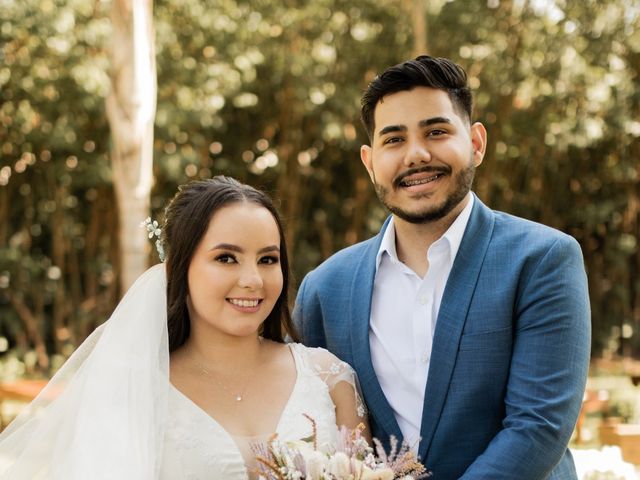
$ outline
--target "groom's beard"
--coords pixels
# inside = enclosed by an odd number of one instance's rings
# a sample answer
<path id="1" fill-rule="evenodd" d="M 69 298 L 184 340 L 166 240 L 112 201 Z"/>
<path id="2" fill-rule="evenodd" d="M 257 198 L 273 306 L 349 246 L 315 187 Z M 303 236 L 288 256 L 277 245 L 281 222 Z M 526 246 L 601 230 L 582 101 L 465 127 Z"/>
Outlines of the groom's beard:
<path id="1" fill-rule="evenodd" d="M 410 223 L 417 224 L 423 224 L 433 222 L 441 219 L 448 215 L 465 197 L 471 189 L 475 173 L 476 168 L 472 163 L 454 176 L 455 189 L 441 204 L 428 207 L 421 211 L 415 212 L 410 212 L 390 203 L 387 199 L 388 191 L 382 184 L 375 183 L 375 190 L 380 201 L 391 213 L 404 220 Z M 432 170 L 428 167 L 423 169 L 415 169 L 414 173 L 422 171 L 428 171 Z M 394 180 L 394 185 L 398 184 Z"/>

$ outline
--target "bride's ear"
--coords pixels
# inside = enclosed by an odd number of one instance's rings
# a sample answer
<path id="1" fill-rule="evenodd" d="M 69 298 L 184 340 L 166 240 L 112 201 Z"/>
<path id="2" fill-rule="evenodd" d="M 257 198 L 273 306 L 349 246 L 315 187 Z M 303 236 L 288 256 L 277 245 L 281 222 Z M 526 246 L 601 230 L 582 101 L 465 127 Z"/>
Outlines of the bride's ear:
<path id="1" fill-rule="evenodd" d="M 193 310 L 193 307 L 190 295 L 187 292 L 185 299 L 185 303 L 190 317 Z"/>

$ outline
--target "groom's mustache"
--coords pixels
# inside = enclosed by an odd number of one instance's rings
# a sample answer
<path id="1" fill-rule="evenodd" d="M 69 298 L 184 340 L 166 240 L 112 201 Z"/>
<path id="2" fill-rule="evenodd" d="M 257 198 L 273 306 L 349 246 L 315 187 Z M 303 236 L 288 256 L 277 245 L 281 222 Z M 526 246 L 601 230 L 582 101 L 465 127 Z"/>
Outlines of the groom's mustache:
<path id="1" fill-rule="evenodd" d="M 418 173 L 422 173 L 451 174 L 451 168 L 446 166 L 423 166 L 421 167 L 415 167 L 407 170 L 395 177 L 392 183 L 394 189 L 399 189 L 401 182 L 407 177 Z"/>

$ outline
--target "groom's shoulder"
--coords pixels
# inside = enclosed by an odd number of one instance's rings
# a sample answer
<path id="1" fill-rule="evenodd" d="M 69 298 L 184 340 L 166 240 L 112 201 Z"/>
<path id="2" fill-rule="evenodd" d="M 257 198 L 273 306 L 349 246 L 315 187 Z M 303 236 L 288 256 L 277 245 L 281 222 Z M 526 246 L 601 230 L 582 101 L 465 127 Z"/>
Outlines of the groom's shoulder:
<path id="1" fill-rule="evenodd" d="M 534 221 L 501 211 L 491 210 L 495 220 L 494 227 L 494 236 L 507 242 L 530 246 L 539 245 L 548 245 L 556 243 L 565 243 L 577 245 L 577 241 L 570 235 L 556 228 Z"/>
<path id="2" fill-rule="evenodd" d="M 372 254 L 377 237 L 375 236 L 366 240 L 344 248 L 338 251 L 325 260 L 311 272 L 315 276 L 322 277 L 326 276 L 333 277 L 338 276 L 346 272 L 351 272 L 362 262 L 364 258 Z"/>

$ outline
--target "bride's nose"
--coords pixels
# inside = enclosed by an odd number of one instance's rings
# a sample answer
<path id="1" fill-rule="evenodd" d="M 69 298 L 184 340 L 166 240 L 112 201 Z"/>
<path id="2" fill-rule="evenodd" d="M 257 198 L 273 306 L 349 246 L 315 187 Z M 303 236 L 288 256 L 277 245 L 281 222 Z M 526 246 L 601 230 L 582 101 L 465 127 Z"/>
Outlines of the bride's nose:
<path id="1" fill-rule="evenodd" d="M 238 285 L 243 288 L 252 289 L 260 289 L 263 285 L 263 280 L 257 265 L 244 265 L 241 269 L 239 278 L 238 279 Z"/>

